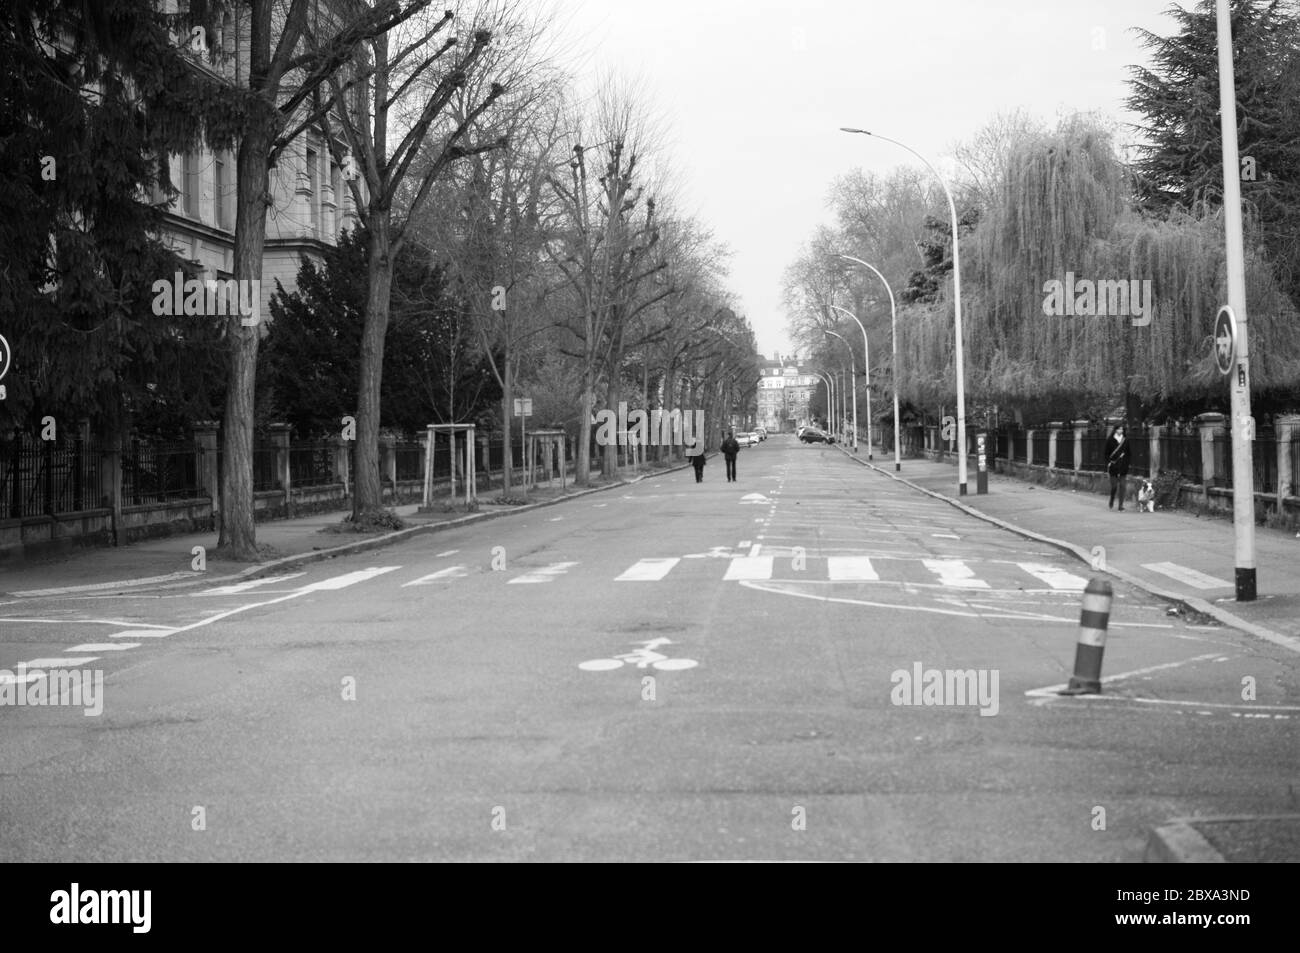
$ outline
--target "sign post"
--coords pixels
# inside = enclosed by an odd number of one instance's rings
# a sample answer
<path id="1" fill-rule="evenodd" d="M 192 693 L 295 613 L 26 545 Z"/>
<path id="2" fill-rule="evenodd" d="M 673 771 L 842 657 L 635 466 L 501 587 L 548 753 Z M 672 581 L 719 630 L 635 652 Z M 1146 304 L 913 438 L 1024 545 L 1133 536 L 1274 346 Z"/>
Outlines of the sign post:
<path id="1" fill-rule="evenodd" d="M 521 456 L 525 468 L 524 481 L 526 486 L 532 471 L 531 462 L 528 458 L 528 451 L 526 439 L 526 418 L 532 415 L 532 398 L 514 398 L 514 414 L 521 419 Z"/>
<path id="2" fill-rule="evenodd" d="M 1256 600 L 1255 529 L 1253 474 L 1253 445 L 1247 435 L 1252 425 L 1249 377 L 1248 320 L 1246 298 L 1235 85 L 1231 24 L 1228 0 L 1216 0 L 1216 24 L 1218 53 L 1225 237 L 1229 324 L 1235 323 L 1234 372 L 1231 381 L 1231 418 L 1235 547 L 1235 588 L 1237 601 Z M 1216 326 L 1216 356 L 1222 369 L 1224 362 L 1218 351 L 1218 329 L 1225 316 L 1221 310 Z"/>

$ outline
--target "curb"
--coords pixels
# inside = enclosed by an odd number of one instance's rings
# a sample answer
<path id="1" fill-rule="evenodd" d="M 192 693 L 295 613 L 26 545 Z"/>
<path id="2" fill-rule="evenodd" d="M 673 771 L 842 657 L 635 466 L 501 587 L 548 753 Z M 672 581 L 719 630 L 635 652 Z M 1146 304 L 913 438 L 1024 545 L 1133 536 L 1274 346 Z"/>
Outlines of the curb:
<path id="1" fill-rule="evenodd" d="M 603 486 L 584 490 L 554 499 L 491 511 L 474 513 L 457 519 L 417 526 L 347 543 L 334 547 L 296 554 L 253 566 L 234 574 L 222 576 L 208 576 L 200 574 L 191 579 L 164 586 L 130 586 L 117 583 L 96 583 L 81 587 L 67 587 L 71 595 L 80 590 L 107 590 L 118 584 L 123 589 L 134 589 L 154 591 L 186 588 L 194 586 L 249 581 L 277 571 L 345 555 L 377 549 L 415 537 L 463 526 L 471 523 L 492 520 L 563 503 L 589 495 L 636 484 L 644 480 L 691 468 L 688 463 Z"/>
<path id="2" fill-rule="evenodd" d="M 1225 859 L 1190 823 L 1194 820 L 1214 820 L 1211 818 L 1177 818 L 1166 824 L 1151 829 L 1143 858 L 1144 863 L 1226 863 Z"/>
<path id="3" fill-rule="evenodd" d="M 1159 598 L 1212 618 L 1227 626 L 1300 654 L 1300 639 L 1276 632 L 1243 619 L 1198 597 L 1181 595 L 1164 590 L 1117 568 L 1110 567 L 1098 570 Z M 946 495 L 930 490 L 858 457 L 840 448 L 845 457 L 924 494 L 943 501 L 972 516 L 1029 539 L 1056 547 L 1076 557 L 1091 567 L 1091 553 L 1076 544 L 1050 537 L 1015 525 L 985 513 Z"/>

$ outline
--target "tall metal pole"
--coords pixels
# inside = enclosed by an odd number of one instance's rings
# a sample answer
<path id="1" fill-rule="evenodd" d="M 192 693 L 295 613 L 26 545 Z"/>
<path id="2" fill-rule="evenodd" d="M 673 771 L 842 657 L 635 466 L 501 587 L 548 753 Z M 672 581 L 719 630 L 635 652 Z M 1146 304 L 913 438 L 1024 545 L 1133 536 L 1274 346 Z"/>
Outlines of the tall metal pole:
<path id="1" fill-rule="evenodd" d="M 850 369 L 851 379 L 853 383 L 852 392 L 853 438 L 853 451 L 858 452 L 858 419 L 856 397 L 856 366 L 852 348 L 844 337 L 835 332 L 828 329 L 822 329 L 827 333 L 841 340 L 849 350 L 850 358 Z"/>
<path id="2" fill-rule="evenodd" d="M 944 191 L 949 205 L 952 235 L 955 331 L 955 370 L 957 395 L 958 461 L 959 495 L 967 496 L 967 458 L 963 338 L 961 303 L 958 222 L 953 196 L 946 182 L 926 159 L 914 150 L 900 142 L 864 129 L 841 127 L 842 131 L 870 136 L 890 142 L 903 148 L 918 158 L 936 178 Z"/>
<path id="3" fill-rule="evenodd" d="M 1231 421 L 1233 476 L 1233 502 L 1235 541 L 1235 588 L 1237 601 L 1253 601 L 1256 597 L 1255 532 L 1253 477 L 1253 422 L 1251 408 L 1244 258 L 1232 36 L 1228 0 L 1216 0 L 1216 10 L 1224 196 L 1224 212 L 1229 306 L 1235 311 L 1237 330 L 1235 364 L 1231 384 Z"/>
<path id="4" fill-rule="evenodd" d="M 889 297 L 891 308 L 891 357 L 893 365 L 893 409 L 894 431 L 894 452 L 896 472 L 901 471 L 899 398 L 898 393 L 899 369 L 897 350 L 897 320 L 895 300 L 890 285 L 881 272 L 865 261 L 848 255 L 839 255 L 840 258 L 865 266 L 877 275 L 885 286 Z M 868 435 L 869 445 L 871 441 L 870 382 L 869 369 L 868 367 L 867 383 L 868 405 Z M 869 446 L 869 459 L 871 459 L 871 451 Z"/>
<path id="5" fill-rule="evenodd" d="M 828 414 L 827 425 L 833 433 L 833 425 L 835 401 L 834 400 L 834 387 L 832 378 L 824 372 L 814 371 L 814 374 L 825 383 L 828 389 Z"/>
<path id="6" fill-rule="evenodd" d="M 865 383 L 867 398 L 867 418 L 868 460 L 873 459 L 873 447 L 871 397 L 870 359 L 869 340 L 865 327 L 853 312 L 833 304 L 828 305 L 834 310 L 850 317 L 859 327 L 863 336 L 865 368 Z"/>

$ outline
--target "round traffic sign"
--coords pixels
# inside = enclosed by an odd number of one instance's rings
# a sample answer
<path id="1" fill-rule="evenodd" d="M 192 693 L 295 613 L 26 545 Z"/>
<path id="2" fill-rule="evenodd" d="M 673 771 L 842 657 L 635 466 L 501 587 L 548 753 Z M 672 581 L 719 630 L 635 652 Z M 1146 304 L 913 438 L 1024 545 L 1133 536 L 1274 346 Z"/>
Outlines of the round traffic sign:
<path id="1" fill-rule="evenodd" d="M 11 351 L 7 341 L 1 334 L 0 336 L 0 379 L 3 379 L 9 370 L 11 359 Z"/>
<path id="2" fill-rule="evenodd" d="M 1220 308 L 1216 318 L 1213 337 L 1216 363 L 1220 373 L 1226 375 L 1231 372 L 1235 360 L 1237 343 L 1237 325 L 1233 309 L 1226 305 Z"/>

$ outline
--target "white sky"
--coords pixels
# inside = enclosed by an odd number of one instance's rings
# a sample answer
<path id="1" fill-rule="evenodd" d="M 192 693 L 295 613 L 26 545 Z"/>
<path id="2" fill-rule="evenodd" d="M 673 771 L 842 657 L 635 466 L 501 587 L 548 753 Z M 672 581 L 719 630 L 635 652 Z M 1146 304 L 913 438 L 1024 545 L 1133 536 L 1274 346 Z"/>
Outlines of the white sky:
<path id="1" fill-rule="evenodd" d="M 1130 27 L 1144 27 L 1164 36 L 1173 32 L 1169 0 L 797 0 L 780 4 L 771 0 L 562 0 L 563 37 L 582 88 L 609 71 L 641 82 L 649 105 L 662 121 L 684 211 L 696 214 L 732 251 L 730 283 L 757 335 L 761 352 L 788 351 L 780 289 L 782 273 L 819 222 L 833 223 L 824 201 L 832 179 L 856 166 L 883 175 L 896 166 L 918 164 L 906 151 L 887 143 L 837 131 L 842 125 L 866 128 L 906 143 L 948 174 L 953 144 L 971 137 L 995 115 L 1020 107 L 1049 120 L 1069 111 L 1095 111 L 1112 120 L 1126 121 L 1127 65 L 1148 62 Z"/>

